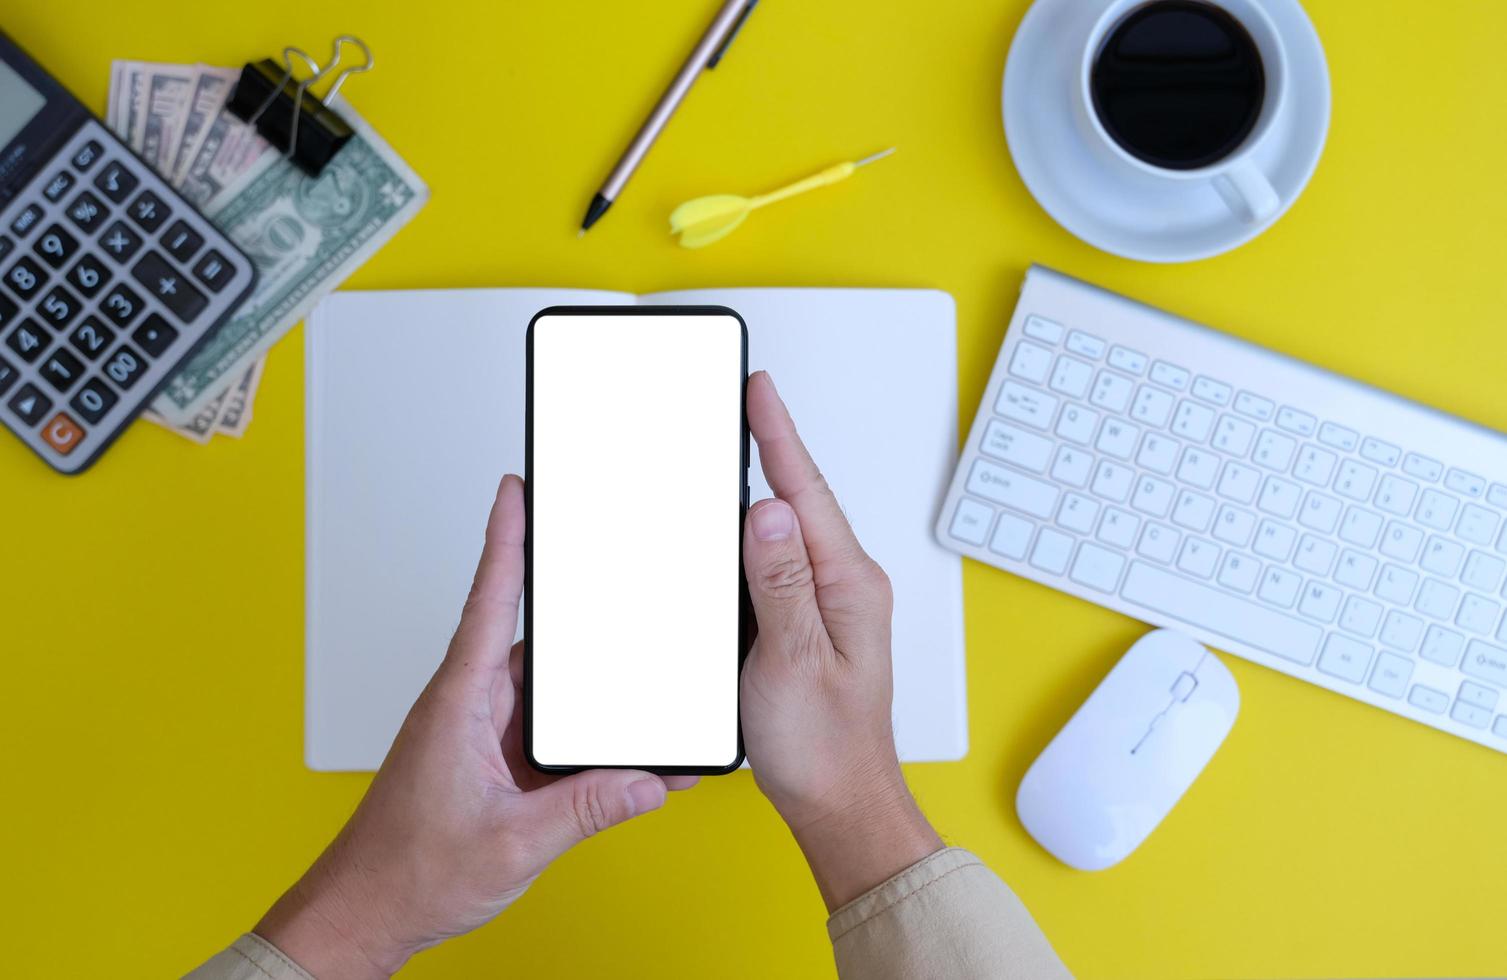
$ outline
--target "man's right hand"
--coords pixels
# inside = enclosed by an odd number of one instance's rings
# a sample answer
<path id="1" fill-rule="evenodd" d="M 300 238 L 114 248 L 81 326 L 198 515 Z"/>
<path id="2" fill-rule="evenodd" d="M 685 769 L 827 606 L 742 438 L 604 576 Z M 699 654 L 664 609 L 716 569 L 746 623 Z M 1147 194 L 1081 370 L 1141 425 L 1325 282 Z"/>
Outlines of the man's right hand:
<path id="1" fill-rule="evenodd" d="M 742 676 L 742 721 L 747 753 L 758 785 L 787 822 L 806 855 L 829 909 L 836 908 L 943 846 L 916 805 L 901 775 L 891 727 L 892 675 L 890 647 L 891 589 L 886 573 L 863 550 L 797 431 L 767 372 L 749 377 L 747 415 L 774 498 L 752 506 L 745 523 L 744 562 L 759 631 Z"/>

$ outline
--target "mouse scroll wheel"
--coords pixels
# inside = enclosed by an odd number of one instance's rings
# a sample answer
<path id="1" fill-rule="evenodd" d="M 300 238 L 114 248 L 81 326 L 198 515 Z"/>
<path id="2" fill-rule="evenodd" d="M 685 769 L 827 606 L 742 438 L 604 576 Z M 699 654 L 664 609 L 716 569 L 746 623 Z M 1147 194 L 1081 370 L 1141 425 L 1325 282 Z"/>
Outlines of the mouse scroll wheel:
<path id="1" fill-rule="evenodd" d="M 1171 694 L 1176 701 L 1186 701 L 1197 688 L 1198 682 L 1194 675 L 1187 672 L 1182 672 L 1171 687 Z"/>

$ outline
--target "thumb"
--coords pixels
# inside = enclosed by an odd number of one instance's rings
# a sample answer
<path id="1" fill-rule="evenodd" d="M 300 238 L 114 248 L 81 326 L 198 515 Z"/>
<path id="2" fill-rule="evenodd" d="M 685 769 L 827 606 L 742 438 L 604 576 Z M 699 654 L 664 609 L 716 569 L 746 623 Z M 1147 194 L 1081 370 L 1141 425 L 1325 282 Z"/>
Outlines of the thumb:
<path id="1" fill-rule="evenodd" d="M 666 786 L 658 776 L 643 771 L 600 769 L 573 774 L 524 795 L 522 799 L 523 811 L 520 822 L 526 824 L 527 837 L 536 843 L 540 851 L 540 865 L 544 865 L 584 839 L 636 816 L 660 808 L 666 799 Z"/>
<path id="2" fill-rule="evenodd" d="M 744 560 L 746 576 L 758 626 L 760 649 L 778 649 L 788 654 L 799 653 L 797 645 L 808 644 L 811 637 L 826 635 L 816 597 L 813 570 L 795 510 L 786 502 L 777 498 L 758 502 L 748 512 L 744 537 Z"/>

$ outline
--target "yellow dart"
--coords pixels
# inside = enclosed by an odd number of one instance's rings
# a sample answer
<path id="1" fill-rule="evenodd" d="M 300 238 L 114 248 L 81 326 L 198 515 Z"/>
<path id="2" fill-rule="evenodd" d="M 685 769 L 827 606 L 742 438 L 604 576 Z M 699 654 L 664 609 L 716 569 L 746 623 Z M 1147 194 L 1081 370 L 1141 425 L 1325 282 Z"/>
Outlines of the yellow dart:
<path id="1" fill-rule="evenodd" d="M 728 194 L 699 197 L 680 205 L 670 215 L 671 233 L 680 235 L 680 244 L 687 248 L 700 248 L 722 239 L 742 224 L 751 211 L 805 192 L 846 180 L 858 168 L 888 156 L 896 149 L 892 147 L 859 160 L 840 163 L 780 189 L 750 198 Z"/>

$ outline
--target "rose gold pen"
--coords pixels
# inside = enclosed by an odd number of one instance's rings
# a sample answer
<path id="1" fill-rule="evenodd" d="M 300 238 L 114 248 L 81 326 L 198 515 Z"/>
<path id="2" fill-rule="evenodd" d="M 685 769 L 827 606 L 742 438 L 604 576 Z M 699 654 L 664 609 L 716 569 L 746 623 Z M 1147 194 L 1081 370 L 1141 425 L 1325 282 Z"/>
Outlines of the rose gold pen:
<path id="1" fill-rule="evenodd" d="M 616 199 L 702 71 L 716 67 L 759 0 L 726 0 L 711 24 L 620 158 L 591 202 L 582 223 L 578 237 L 598 221 Z"/>

